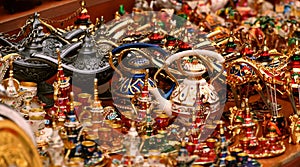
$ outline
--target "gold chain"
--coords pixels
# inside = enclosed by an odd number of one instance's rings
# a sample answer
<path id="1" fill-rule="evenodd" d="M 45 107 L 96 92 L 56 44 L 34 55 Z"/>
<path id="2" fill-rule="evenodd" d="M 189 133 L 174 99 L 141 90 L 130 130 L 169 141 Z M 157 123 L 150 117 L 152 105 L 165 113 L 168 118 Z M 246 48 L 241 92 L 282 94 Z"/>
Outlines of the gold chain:
<path id="1" fill-rule="evenodd" d="M 79 14 L 82 10 L 82 8 L 78 8 L 76 11 L 66 18 L 59 20 L 54 19 L 44 18 L 40 17 L 40 19 L 50 24 L 57 23 L 63 23 L 68 21 L 74 18 L 79 15 Z"/>
<path id="2" fill-rule="evenodd" d="M 3 38 L 7 39 L 11 41 L 14 41 L 18 39 L 20 37 L 25 34 L 28 27 L 32 22 L 32 20 L 30 17 L 28 20 L 27 18 L 25 25 L 23 25 L 20 29 L 20 31 L 16 34 L 12 34 L 0 33 L 0 37 L 5 37 Z"/>

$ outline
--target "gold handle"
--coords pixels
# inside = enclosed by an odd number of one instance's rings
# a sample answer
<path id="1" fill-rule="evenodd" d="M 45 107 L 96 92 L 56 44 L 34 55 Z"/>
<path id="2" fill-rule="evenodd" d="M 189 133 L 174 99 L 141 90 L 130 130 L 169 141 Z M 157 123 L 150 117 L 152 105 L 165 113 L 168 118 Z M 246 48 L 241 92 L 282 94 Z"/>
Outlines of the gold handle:
<path id="1" fill-rule="evenodd" d="M 113 69 L 115 71 L 121 76 L 122 79 L 123 77 L 122 73 L 117 69 L 118 68 L 114 65 L 113 61 L 113 57 L 112 52 L 109 52 L 109 63 L 110 65 Z"/>
<path id="2" fill-rule="evenodd" d="M 5 56 L 2 58 L 4 62 L 5 61 L 6 61 L 12 57 L 12 59 L 20 58 L 21 57 L 20 54 L 16 53 L 12 53 L 10 54 L 9 54 Z"/>
<path id="3" fill-rule="evenodd" d="M 168 75 L 164 77 L 167 78 L 168 78 L 174 82 L 175 82 L 176 86 L 176 88 L 179 84 L 177 80 L 168 69 L 165 64 L 164 66 L 163 66 L 159 69 L 157 71 L 154 76 L 154 80 L 157 84 L 158 82 L 158 78 L 157 80 L 158 73 L 159 75 L 164 68 L 165 70 L 165 71 L 167 74 Z"/>

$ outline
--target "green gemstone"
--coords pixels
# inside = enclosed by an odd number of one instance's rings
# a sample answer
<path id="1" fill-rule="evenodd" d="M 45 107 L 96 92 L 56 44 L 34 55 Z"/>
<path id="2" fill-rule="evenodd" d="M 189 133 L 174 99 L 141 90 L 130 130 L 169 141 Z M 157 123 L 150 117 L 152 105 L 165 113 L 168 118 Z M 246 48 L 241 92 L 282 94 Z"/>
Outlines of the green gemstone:
<path id="1" fill-rule="evenodd" d="M 167 39 L 168 40 L 172 41 L 170 40 L 176 40 L 176 38 L 172 36 L 168 36 Z"/>
<path id="2" fill-rule="evenodd" d="M 300 74 L 298 73 L 294 73 L 293 72 L 292 77 L 298 76 L 299 78 Z"/>
<path id="3" fill-rule="evenodd" d="M 179 16 L 185 19 L 186 21 L 188 17 L 186 14 L 180 14 L 177 16 Z"/>
<path id="4" fill-rule="evenodd" d="M 119 13 L 120 15 L 124 15 L 126 12 L 124 6 L 125 5 L 120 5 L 119 8 Z"/>
<path id="5" fill-rule="evenodd" d="M 158 22 L 158 25 L 163 28 L 165 28 L 165 23 L 163 22 Z"/>
<path id="6" fill-rule="evenodd" d="M 233 42 L 229 42 L 228 41 L 227 46 L 231 48 L 235 48 L 236 46 L 237 45 Z"/>
<path id="7" fill-rule="evenodd" d="M 296 39 L 295 38 L 291 38 L 289 39 L 288 40 L 288 44 L 289 46 L 296 43 Z"/>
<path id="8" fill-rule="evenodd" d="M 292 60 L 296 61 L 300 60 L 300 55 L 294 55 L 292 58 Z"/>

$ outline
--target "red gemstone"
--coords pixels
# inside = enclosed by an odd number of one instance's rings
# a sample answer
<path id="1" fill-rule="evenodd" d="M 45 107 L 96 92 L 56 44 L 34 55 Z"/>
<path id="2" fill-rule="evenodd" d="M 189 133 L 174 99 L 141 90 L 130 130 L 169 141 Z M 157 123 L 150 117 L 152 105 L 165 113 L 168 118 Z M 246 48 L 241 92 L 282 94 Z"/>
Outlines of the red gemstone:
<path id="1" fill-rule="evenodd" d="M 179 46 L 180 49 L 191 49 L 192 48 L 191 45 L 185 42 L 182 42 Z"/>
<path id="2" fill-rule="evenodd" d="M 152 33 L 149 37 L 150 40 L 153 41 L 159 41 L 163 39 L 164 37 L 165 36 L 158 34 L 160 33 Z"/>
<path id="3" fill-rule="evenodd" d="M 293 61 L 289 63 L 288 66 L 290 66 L 292 68 L 300 68 L 300 62 L 298 61 Z"/>
<path id="4" fill-rule="evenodd" d="M 244 48 L 242 52 L 242 54 L 251 55 L 253 54 L 253 51 L 249 48 Z"/>
<path id="5" fill-rule="evenodd" d="M 90 15 L 86 14 L 82 14 L 78 16 L 77 19 L 82 20 L 86 20 L 90 19 Z"/>
<path id="6" fill-rule="evenodd" d="M 270 56 L 268 51 L 262 51 L 264 52 L 260 55 L 264 57 L 269 57 Z"/>
<path id="7" fill-rule="evenodd" d="M 171 47 L 176 45 L 176 41 L 174 40 L 168 40 L 166 43 L 167 48 L 168 47 Z"/>
<path id="8" fill-rule="evenodd" d="M 225 51 L 228 53 L 230 53 L 234 52 L 234 48 L 229 47 L 228 49 L 227 47 Z"/>

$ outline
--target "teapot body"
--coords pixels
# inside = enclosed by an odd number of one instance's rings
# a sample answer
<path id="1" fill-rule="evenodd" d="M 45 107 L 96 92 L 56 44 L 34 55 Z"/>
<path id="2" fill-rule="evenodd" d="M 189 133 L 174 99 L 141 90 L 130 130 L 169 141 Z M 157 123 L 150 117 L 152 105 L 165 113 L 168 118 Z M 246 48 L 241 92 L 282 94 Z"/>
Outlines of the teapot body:
<path id="1" fill-rule="evenodd" d="M 141 93 L 145 85 L 149 90 L 156 87 L 155 83 L 152 79 L 149 73 L 150 70 L 159 66 L 158 64 L 155 64 L 154 58 L 150 56 L 152 51 L 156 51 L 166 56 L 168 53 L 158 46 L 153 44 L 143 43 L 134 43 L 130 44 L 125 44 L 118 47 L 112 50 L 109 58 L 109 62 L 111 66 L 115 71 L 117 75 L 113 76 L 111 88 L 112 97 L 114 101 L 114 104 L 119 110 L 126 111 L 134 109 L 133 105 L 134 97 Z M 117 61 L 118 66 L 115 66 L 114 60 L 118 60 Z"/>
<path id="2" fill-rule="evenodd" d="M 112 90 L 114 105 L 120 109 L 126 111 L 124 110 L 128 110 L 132 109 L 131 106 L 131 98 L 133 98 L 134 97 L 136 93 L 142 92 L 142 90 L 145 84 L 145 80 L 146 74 L 144 73 L 139 73 L 137 74 L 133 74 L 132 77 L 124 78 L 119 80 L 114 86 L 116 86 Z M 150 89 L 156 86 L 153 80 L 149 78 L 147 83 Z"/>
<path id="3" fill-rule="evenodd" d="M 197 85 L 199 85 L 200 94 L 201 95 L 199 96 L 204 98 L 202 99 L 204 103 L 209 103 L 211 112 L 216 112 L 220 105 L 219 103 L 219 99 L 218 94 L 215 89 L 213 85 L 207 83 L 205 79 L 195 80 L 191 80 L 187 78 L 188 79 L 184 79 L 182 83 L 174 90 L 170 98 L 173 102 L 172 107 L 172 112 L 180 114 L 184 114 L 188 115 L 191 114 L 194 109 L 194 105 L 196 101 L 197 91 L 198 90 Z"/>
<path id="4" fill-rule="evenodd" d="M 157 71 L 154 77 L 156 81 L 158 74 L 163 68 L 171 79 L 176 83 L 177 87 L 172 93 L 169 101 L 165 99 L 165 100 L 160 96 L 157 90 L 151 91 L 158 100 L 160 104 L 159 108 L 166 110 L 166 113 L 171 114 L 191 115 L 195 109 L 196 101 L 199 100 L 206 105 L 206 110 L 211 114 L 221 109 L 219 95 L 215 88 L 214 82 L 221 74 L 223 70 L 217 64 L 219 63 L 220 65 L 225 61 L 223 57 L 215 52 L 206 50 L 189 50 L 185 51 L 179 52 L 167 58 L 163 67 Z M 169 66 L 171 67 L 176 60 L 178 70 L 181 74 L 181 78 L 184 78 L 181 84 L 170 72 Z M 205 75 L 209 73 L 209 78 L 207 81 Z M 215 76 L 214 71 L 219 71 Z"/>

